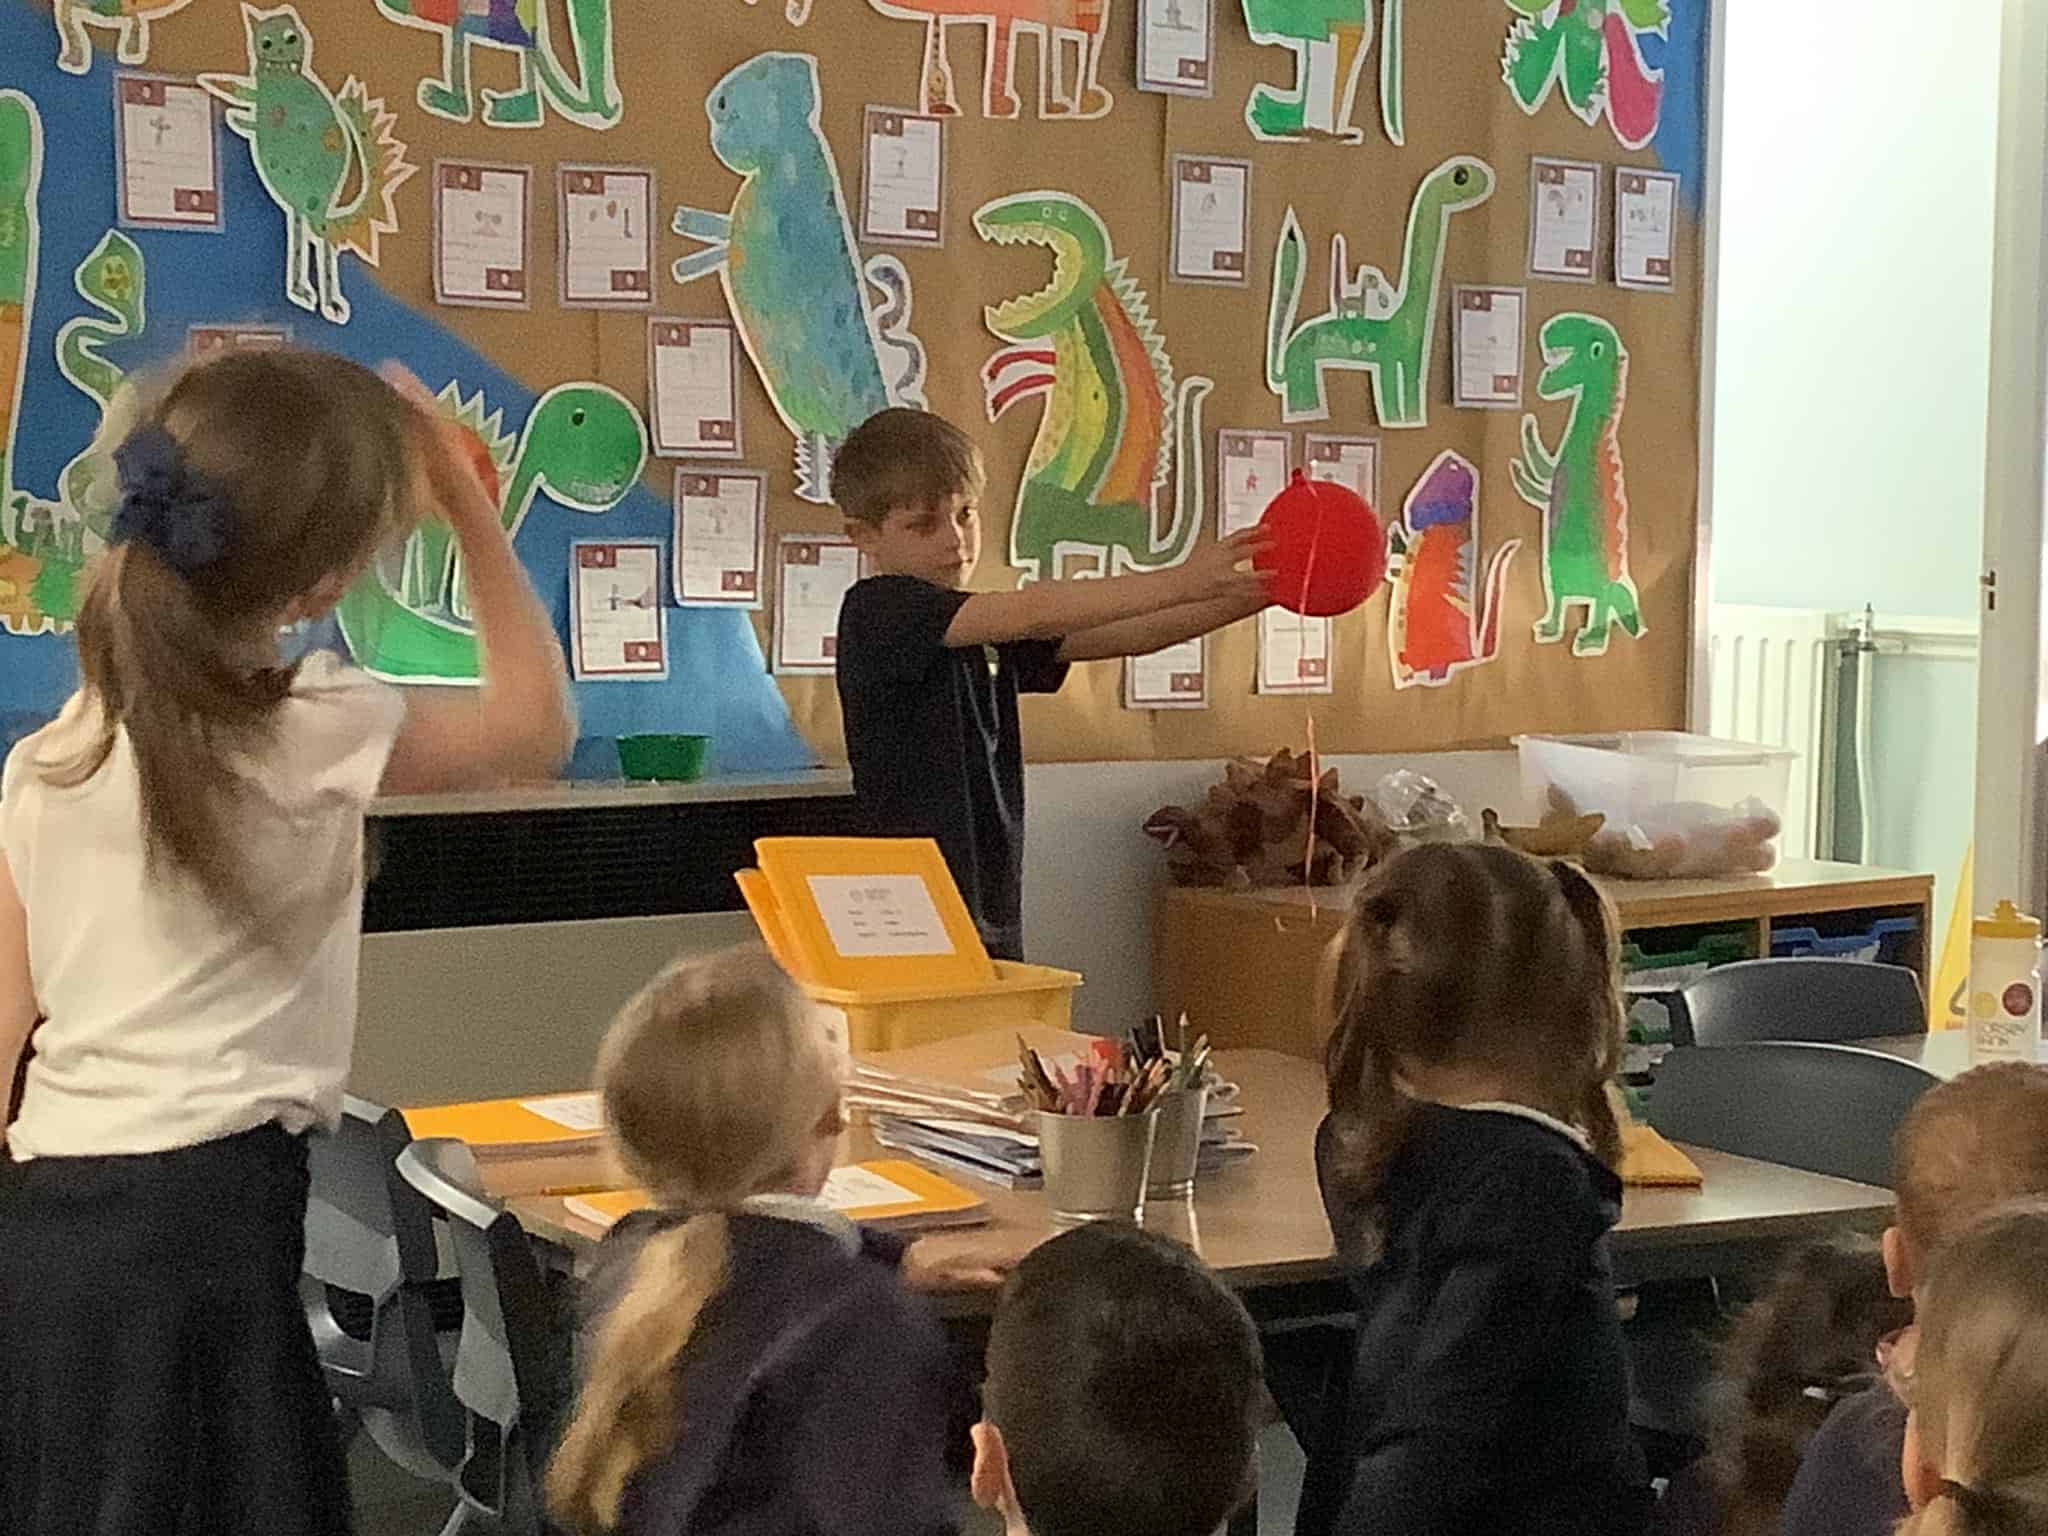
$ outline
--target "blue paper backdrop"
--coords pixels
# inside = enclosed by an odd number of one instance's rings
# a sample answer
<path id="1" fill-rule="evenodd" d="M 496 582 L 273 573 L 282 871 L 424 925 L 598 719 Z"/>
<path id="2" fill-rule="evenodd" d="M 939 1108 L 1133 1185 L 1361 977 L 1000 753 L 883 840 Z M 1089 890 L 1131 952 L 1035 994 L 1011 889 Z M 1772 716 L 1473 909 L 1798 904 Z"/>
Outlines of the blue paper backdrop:
<path id="1" fill-rule="evenodd" d="M 138 341 L 106 349 L 108 358 L 130 372 L 175 356 L 190 324 L 271 322 L 290 325 L 298 339 L 372 364 L 396 356 L 436 388 L 452 377 L 504 410 L 508 430 L 522 422 L 536 395 L 440 324 L 378 288 L 373 267 L 345 257 L 344 279 L 354 314 L 347 326 L 333 326 L 288 304 L 282 293 L 280 216 L 255 176 L 245 143 L 222 132 L 222 155 L 224 234 L 130 230 L 147 263 L 147 327 Z M 63 378 L 54 364 L 54 336 L 64 320 L 88 310 L 72 287 L 72 271 L 117 218 L 109 52 L 98 52 L 90 76 L 71 77 L 55 67 L 56 41 L 47 11 L 20 0 L 0 0 L 0 86 L 25 90 L 41 113 L 44 140 L 40 267 L 11 483 L 41 498 L 54 498 L 58 472 L 89 439 L 98 422 L 98 406 Z M 742 612 L 668 609 L 671 677 L 659 682 L 582 683 L 575 688 L 585 738 L 576 771 L 609 778 L 617 771 L 605 739 L 638 731 L 686 731 L 712 735 L 717 768 L 728 771 L 772 771 L 815 763 L 765 665 L 752 625 Z M 542 493 L 519 531 L 518 551 L 566 637 L 568 548 L 574 537 L 670 537 L 671 505 L 643 485 L 615 510 L 597 517 L 564 509 Z M 0 636 L 0 747 L 53 712 L 76 683 L 69 636 Z"/>

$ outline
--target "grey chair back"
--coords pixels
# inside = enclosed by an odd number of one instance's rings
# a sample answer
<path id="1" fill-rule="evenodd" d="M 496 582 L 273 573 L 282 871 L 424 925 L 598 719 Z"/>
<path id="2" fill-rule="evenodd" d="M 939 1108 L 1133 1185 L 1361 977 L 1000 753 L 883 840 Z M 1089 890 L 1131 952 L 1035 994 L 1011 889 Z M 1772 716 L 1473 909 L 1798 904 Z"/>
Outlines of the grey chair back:
<path id="1" fill-rule="evenodd" d="M 488 1196 L 469 1147 L 451 1138 L 413 1141 L 397 1159 L 398 1175 L 447 1221 L 463 1293 L 463 1325 L 452 1377 L 453 1390 L 468 1415 L 468 1444 L 456 1477 L 457 1494 L 472 1511 L 512 1534 L 545 1532 L 540 1500 L 545 1468 L 572 1398 L 569 1324 L 516 1217 Z"/>
<path id="2" fill-rule="evenodd" d="M 464 1420 L 441 1358 L 432 1305 L 438 1265 L 430 1211 L 427 1201 L 397 1176 L 396 1158 L 411 1139 L 401 1113 L 349 1097 L 336 1132 L 309 1140 L 310 1187 L 300 1291 L 324 1375 L 347 1435 L 366 1431 L 389 1458 L 416 1476 L 449 1481 L 464 1449 Z"/>
<path id="3" fill-rule="evenodd" d="M 1926 1032 L 1927 1010 L 1916 974 L 1901 967 L 1842 959 L 1801 958 L 1746 961 L 1715 968 L 1680 994 L 1673 1016 L 1674 1043 L 1713 1046 L 1760 1041 L 1840 1042 Z"/>
<path id="4" fill-rule="evenodd" d="M 1675 1048 L 1662 1061 L 1648 1104 L 1648 1120 L 1663 1135 L 1678 1141 L 1869 1184 L 1890 1185 L 1893 1134 L 1918 1097 L 1941 1080 L 1914 1062 L 1851 1046 L 1804 1042 L 1754 1042 L 1710 1048 Z"/>

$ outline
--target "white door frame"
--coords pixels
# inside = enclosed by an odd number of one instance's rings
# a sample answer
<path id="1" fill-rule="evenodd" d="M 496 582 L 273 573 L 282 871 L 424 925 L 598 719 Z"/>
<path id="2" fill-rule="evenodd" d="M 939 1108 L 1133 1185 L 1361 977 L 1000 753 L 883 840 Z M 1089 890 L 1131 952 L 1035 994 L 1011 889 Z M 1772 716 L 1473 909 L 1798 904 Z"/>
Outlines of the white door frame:
<path id="1" fill-rule="evenodd" d="M 2048 735 L 2041 686 L 2048 672 L 2043 663 L 2043 503 L 2048 471 L 2048 302 L 2044 302 L 2044 278 L 2048 278 L 2048 51 L 2048 4 L 2041 0 L 2004 0 L 1985 483 L 1984 558 L 1975 825 L 1974 911 L 2004 896 L 2040 912 L 2044 902 L 2043 873 L 2040 750 Z"/>

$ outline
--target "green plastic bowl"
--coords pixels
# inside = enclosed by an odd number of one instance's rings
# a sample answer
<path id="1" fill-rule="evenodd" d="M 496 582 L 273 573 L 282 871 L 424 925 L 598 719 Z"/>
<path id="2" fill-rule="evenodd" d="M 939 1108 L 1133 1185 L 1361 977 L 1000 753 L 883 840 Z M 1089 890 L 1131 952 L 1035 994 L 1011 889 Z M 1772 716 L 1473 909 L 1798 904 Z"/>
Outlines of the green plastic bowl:
<path id="1" fill-rule="evenodd" d="M 621 772 L 626 779 L 638 781 L 691 782 L 701 778 L 705 770 L 711 739 L 704 735 L 658 733 L 618 737 L 616 743 Z"/>

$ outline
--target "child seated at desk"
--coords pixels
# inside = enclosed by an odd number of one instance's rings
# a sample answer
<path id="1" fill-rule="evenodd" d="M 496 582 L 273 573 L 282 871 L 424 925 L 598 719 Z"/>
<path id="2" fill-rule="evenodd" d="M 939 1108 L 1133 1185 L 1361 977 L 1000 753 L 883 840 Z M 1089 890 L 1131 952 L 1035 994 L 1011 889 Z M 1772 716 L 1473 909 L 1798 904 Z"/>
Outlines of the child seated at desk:
<path id="1" fill-rule="evenodd" d="M 815 1008 L 761 949 L 749 947 L 672 965 L 626 1005 L 607 1033 L 598 1064 L 606 1120 L 627 1168 L 655 1197 L 659 1211 L 631 1261 L 630 1279 L 599 1328 L 595 1361 L 547 1479 L 553 1515 L 572 1532 L 678 1536 L 718 1532 L 914 1536 L 951 1533 L 953 1501 L 944 1467 L 949 1378 L 944 1338 L 931 1311 L 908 1292 L 896 1268 L 901 1248 L 829 1211 L 816 1200 L 841 1145 L 844 1060 Z"/>
<path id="2" fill-rule="evenodd" d="M 1921 1299 L 1923 1318 L 1916 1367 L 1908 1387 L 1909 1405 L 1901 1472 L 1913 1514 L 1898 1536 L 2035 1536 L 2048 1528 L 2048 1205 L 2031 1203 L 2001 1208 L 1955 1239 L 1934 1262 Z"/>
<path id="3" fill-rule="evenodd" d="M 1325 1057 L 1331 1112 L 1317 1135 L 1317 1167 L 1339 1252 L 1355 1263 L 1360 1316 L 1347 1389 L 1330 1393 L 1311 1441 L 1297 1530 L 1303 1536 L 1364 1533 L 1615 1536 L 1642 1531 L 1650 1513 L 1646 1473 L 1629 1429 L 1627 1373 L 1606 1236 L 1621 1213 L 1620 1134 L 1609 1094 L 1624 1042 L 1616 922 L 1604 898 L 1575 865 L 1539 862 L 1500 846 L 1422 846 L 1396 856 L 1366 878 L 1334 957 L 1327 1002 L 1334 1023 Z"/>
<path id="4" fill-rule="evenodd" d="M 1002 1298 L 989 1336 L 983 1422 L 974 1428 L 976 1502 L 1003 1515 L 1008 1536 L 1210 1536 L 1254 1488 L 1257 1419 L 1265 1402 L 1260 1342 L 1244 1307 L 1191 1252 L 1163 1237 L 1125 1226 L 1083 1226 L 1046 1243 L 1022 1261 Z"/>
<path id="5" fill-rule="evenodd" d="M 1885 1262 L 1893 1295 L 1909 1299 L 1941 1251 L 1974 1220 L 2008 1199 L 2048 1197 L 2048 1065 L 2003 1063 L 1976 1068 L 1923 1094 L 1903 1121 L 1894 1140 L 1895 1223 L 1884 1235 Z M 1897 1384 L 1912 1377 L 1918 1330 L 1909 1328 L 1883 1348 L 1886 1379 L 1840 1404 L 1815 1435 L 1788 1495 L 1782 1529 L 1784 1536 L 1889 1536 L 1910 1511 L 1899 1469 L 1908 1406 Z"/>

